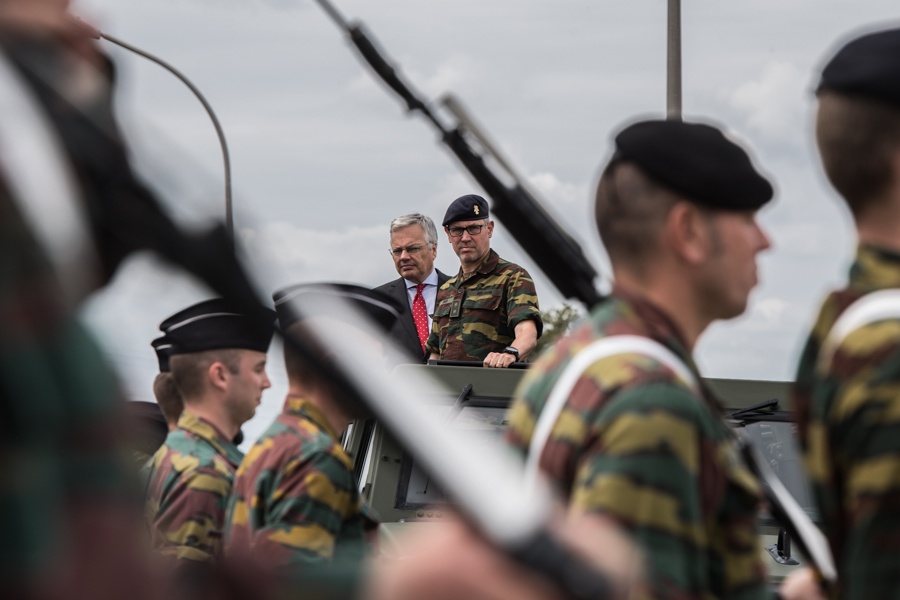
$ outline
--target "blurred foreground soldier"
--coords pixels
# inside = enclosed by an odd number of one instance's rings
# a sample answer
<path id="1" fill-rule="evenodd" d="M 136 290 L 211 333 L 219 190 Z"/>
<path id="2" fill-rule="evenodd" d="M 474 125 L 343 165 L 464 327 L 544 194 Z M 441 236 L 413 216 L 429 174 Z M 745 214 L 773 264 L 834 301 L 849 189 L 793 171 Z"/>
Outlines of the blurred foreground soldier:
<path id="1" fill-rule="evenodd" d="M 165 417 L 169 430 L 173 431 L 176 427 L 184 406 L 181 394 L 171 374 L 169 360 L 173 345 L 169 337 L 163 336 L 154 340 L 151 344 L 157 355 L 160 373 L 155 377 L 153 385 L 153 392 L 161 411 Z"/>
<path id="2" fill-rule="evenodd" d="M 362 560 L 379 523 L 361 499 L 353 475 L 353 463 L 341 446 L 341 434 L 351 420 L 371 416 L 366 408 L 347 398 L 314 366 L 286 342 L 284 356 L 289 388 L 283 411 L 249 451 L 238 472 L 229 509 L 226 554 L 239 563 L 251 561 L 259 568 L 291 578 L 307 573 L 316 567 L 333 561 L 354 564 Z M 381 293 L 351 285 L 308 284 L 291 287 L 276 293 L 274 299 L 280 328 L 300 340 L 318 346 L 305 327 L 306 316 L 299 313 L 295 303 L 310 295 L 319 298 L 338 298 L 350 303 L 379 324 L 383 333 L 389 329 L 400 315 L 400 305 Z M 373 361 L 381 351 L 380 343 L 334 320 L 335 334 L 361 337 L 360 343 L 372 344 Z M 309 319 L 333 318 L 310 314 Z M 327 361 L 327 350 L 321 349 L 322 358 Z"/>
<path id="3" fill-rule="evenodd" d="M 271 386 L 265 371 L 267 351 L 274 329 L 260 326 L 234 310 L 233 306 L 219 298 L 196 304 L 166 319 L 160 326 L 171 342 L 169 361 L 172 377 L 182 394 L 184 409 L 177 424 L 151 462 L 148 487 L 147 509 L 153 547 L 170 560 L 175 586 L 181 593 L 202 593 L 208 584 L 209 568 L 220 554 L 226 507 L 235 472 L 243 456 L 232 441 L 243 423 L 253 417 L 264 390 Z"/>
<path id="4" fill-rule="evenodd" d="M 0 465 L 0 594 L 7 598 L 142 598 L 151 592 L 146 560 L 138 545 L 142 535 L 139 495 L 126 452 L 127 417 L 115 376 L 106 365 L 98 345 L 74 316 L 79 301 L 106 280 L 124 254 L 108 233 L 110 213 L 101 208 L 105 200 L 123 210 L 129 201 L 116 185 L 131 175 L 110 113 L 112 67 L 81 29 L 73 25 L 65 11 L 67 3 L 56 0 L 0 0 Z M 90 113 L 102 126 L 83 127 Z M 115 181 L 97 175 L 106 168 L 115 174 Z M 132 248 L 144 240 L 139 234 L 131 239 Z"/>
<path id="5" fill-rule="evenodd" d="M 823 526 L 837 564 L 840 584 L 833 597 L 845 599 L 900 598 L 900 439 L 900 290 L 900 210 L 900 28 L 861 35 L 840 48 L 823 69 L 817 92 L 816 138 L 824 170 L 853 216 L 859 244 L 846 287 L 826 296 L 799 361 L 794 399 L 807 468 Z"/>
<path id="6" fill-rule="evenodd" d="M 718 400 L 704 385 L 691 353 L 703 331 L 714 321 L 742 315 L 757 278 L 756 255 L 770 244 L 756 220 L 756 212 L 773 197 L 772 185 L 755 170 L 747 153 L 713 126 L 675 121 L 642 121 L 624 128 L 615 138 L 616 150 L 601 176 L 596 195 L 596 219 L 600 237 L 610 257 L 615 281 L 611 297 L 592 312 L 590 319 L 541 357 L 524 379 L 509 412 L 508 441 L 527 455 L 529 468 L 542 470 L 557 484 L 573 513 L 593 513 L 613 519 L 634 536 L 647 557 L 647 585 L 637 597 L 693 599 L 754 599 L 767 597 L 766 575 L 754 522 L 761 494 L 757 481 L 742 461 Z"/>
<path id="7" fill-rule="evenodd" d="M 500 258 L 489 246 L 495 223 L 490 219 L 488 204 L 481 196 L 470 194 L 455 199 L 446 212 L 442 224 L 461 266 L 457 275 L 449 279 L 439 290 L 430 335 L 425 346 L 432 359 L 471 361 L 482 361 L 485 367 L 507 367 L 514 362 L 524 361 L 533 350 L 542 331 L 542 320 L 533 280 L 523 268 Z"/>
<path id="8" fill-rule="evenodd" d="M 394 219 L 390 225 L 390 250 L 399 278 L 374 289 L 393 298 L 401 305 L 400 317 L 390 330 L 388 334 L 399 348 L 405 351 L 410 358 L 410 362 L 425 362 L 425 343 L 431 330 L 431 316 L 434 312 L 437 291 L 450 277 L 433 267 L 437 251 L 437 231 L 432 219 L 419 213 L 410 213 Z"/>

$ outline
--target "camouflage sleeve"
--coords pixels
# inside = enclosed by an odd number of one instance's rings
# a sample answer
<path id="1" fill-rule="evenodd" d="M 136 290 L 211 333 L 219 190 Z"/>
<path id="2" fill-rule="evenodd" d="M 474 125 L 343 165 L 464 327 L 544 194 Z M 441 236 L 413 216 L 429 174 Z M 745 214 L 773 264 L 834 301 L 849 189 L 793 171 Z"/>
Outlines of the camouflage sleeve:
<path id="1" fill-rule="evenodd" d="M 813 380 L 806 453 L 807 467 L 825 531 L 832 545 L 842 583 L 842 598 L 872 598 L 889 596 L 886 590 L 896 590 L 898 581 L 896 553 L 900 548 L 900 412 L 897 408 L 897 392 L 900 383 L 900 321 L 883 321 L 857 330 L 848 336 L 835 353 L 828 372 L 816 374 Z"/>
<path id="2" fill-rule="evenodd" d="M 647 554 L 648 569 L 654 597 L 663 597 L 664 588 L 678 591 L 673 597 L 695 598 L 711 586 L 703 580 L 704 570 L 691 567 L 692 557 L 702 556 L 709 546 L 701 525 L 703 520 L 697 482 L 699 462 L 697 429 L 690 415 L 679 415 L 679 405 L 687 406 L 691 400 L 677 390 L 671 390 L 669 407 L 664 411 L 647 402 L 646 394 L 623 393 L 609 407 L 601 427 L 603 431 L 585 450 L 576 470 L 570 505 L 573 511 L 599 512 L 616 519 L 630 530 Z M 630 406 L 635 402 L 642 403 L 643 407 Z"/>
<path id="3" fill-rule="evenodd" d="M 433 353 L 440 354 L 440 346 L 439 329 L 437 323 L 433 321 L 431 331 L 426 341 L 425 346 L 426 352 L 430 354 Z"/>
<path id="4" fill-rule="evenodd" d="M 444 311 L 443 315 L 438 314 L 441 309 L 441 301 L 446 298 L 448 294 L 444 292 L 443 286 L 437 291 L 435 302 L 435 311 L 433 316 L 431 330 L 425 344 L 425 348 L 426 352 L 431 353 L 440 354 L 440 341 L 441 321 L 446 320 L 449 310 Z"/>
<path id="5" fill-rule="evenodd" d="M 507 304 L 508 324 L 512 329 L 520 322 L 531 319 L 535 322 L 538 338 L 542 333 L 542 318 L 538 303 L 538 299 L 534 283 L 529 274 L 524 269 L 520 269 L 511 276 L 507 284 Z"/>
<path id="6" fill-rule="evenodd" d="M 163 536 L 162 553 L 172 558 L 211 563 L 219 556 L 227 501 L 231 488 L 231 478 L 227 473 L 211 467 L 192 470 L 182 473 L 178 481 L 156 511 L 151 524 L 153 536 Z"/>
<path id="7" fill-rule="evenodd" d="M 751 492 L 739 497 L 727 497 L 726 488 L 733 485 L 717 463 L 722 454 L 717 441 L 709 433 L 709 415 L 704 414 L 697 399 L 685 389 L 674 384 L 656 383 L 621 393 L 611 400 L 576 467 L 570 506 L 573 512 L 598 512 L 615 519 L 631 532 L 645 552 L 648 568 L 646 596 L 654 598 L 702 599 L 710 597 L 761 598 L 764 579 L 754 527 L 755 497 Z M 735 513 L 739 521 L 733 529 L 721 523 L 723 507 L 726 502 L 747 504 Z"/>
<path id="8" fill-rule="evenodd" d="M 274 567 L 321 564 L 329 562 L 334 556 L 337 543 L 344 521 L 358 510 L 358 502 L 354 493 L 353 475 L 338 458 L 328 452 L 320 452 L 306 460 L 295 462 L 286 466 L 282 474 L 276 479 L 266 523 L 256 534 L 254 552 L 264 554 Z"/>

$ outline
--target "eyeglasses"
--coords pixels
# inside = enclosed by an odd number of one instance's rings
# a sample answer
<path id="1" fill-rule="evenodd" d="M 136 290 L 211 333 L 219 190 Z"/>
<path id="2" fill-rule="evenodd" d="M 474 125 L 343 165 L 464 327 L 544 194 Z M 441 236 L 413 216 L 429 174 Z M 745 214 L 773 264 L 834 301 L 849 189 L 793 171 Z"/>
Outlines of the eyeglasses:
<path id="1" fill-rule="evenodd" d="M 420 245 L 412 245 L 405 247 L 398 247 L 389 249 L 389 253 L 396 258 L 400 258 L 405 250 L 408 255 L 414 255 L 418 254 L 424 250 L 426 246 Z"/>
<path id="2" fill-rule="evenodd" d="M 456 238 L 461 237 L 464 231 L 468 233 L 472 236 L 480 234 L 484 226 L 485 225 L 471 225 L 464 227 L 448 227 L 447 231 L 450 236 Z"/>

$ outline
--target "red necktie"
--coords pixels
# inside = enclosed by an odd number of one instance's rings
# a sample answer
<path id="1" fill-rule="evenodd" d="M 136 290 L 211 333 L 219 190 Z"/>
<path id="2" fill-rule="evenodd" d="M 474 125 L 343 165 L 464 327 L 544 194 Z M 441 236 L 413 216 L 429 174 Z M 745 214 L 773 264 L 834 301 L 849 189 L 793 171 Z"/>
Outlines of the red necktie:
<path id="1" fill-rule="evenodd" d="M 416 292 L 412 306 L 412 313 L 418 336 L 423 352 L 425 348 L 425 344 L 429 334 L 428 321 L 426 303 L 422 292 L 426 284 L 421 283 L 416 285 Z"/>

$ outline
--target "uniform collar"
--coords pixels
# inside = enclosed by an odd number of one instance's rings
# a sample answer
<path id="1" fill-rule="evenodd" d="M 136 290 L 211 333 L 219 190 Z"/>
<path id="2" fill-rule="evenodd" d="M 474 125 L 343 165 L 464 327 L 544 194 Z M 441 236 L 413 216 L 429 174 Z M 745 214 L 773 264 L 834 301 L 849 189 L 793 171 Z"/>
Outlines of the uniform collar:
<path id="1" fill-rule="evenodd" d="M 334 439 L 338 441 L 339 437 L 329 423 L 320 409 L 310 401 L 300 396 L 288 396 L 285 401 L 283 412 L 288 415 L 304 418 L 310 421 L 330 435 Z"/>
<path id="2" fill-rule="evenodd" d="M 900 287 L 900 253 L 868 244 L 860 244 L 857 249 L 855 260 L 850 269 L 849 284 L 850 288 L 861 293 L 867 293 L 883 289 Z"/>
<path id="3" fill-rule="evenodd" d="M 473 277 L 476 274 L 490 274 L 497 266 L 500 260 L 499 255 L 491 248 L 485 257 L 473 273 L 469 278 Z M 461 265 L 456 279 L 463 283 L 466 279 Z"/>
<path id="4" fill-rule="evenodd" d="M 217 428 L 207 421 L 185 409 L 181 415 L 177 424 L 178 429 L 184 430 L 193 436 L 205 441 L 213 447 L 219 455 L 226 459 L 232 466 L 237 467 L 243 459 L 243 455 L 230 439 L 226 438 Z"/>
<path id="5" fill-rule="evenodd" d="M 613 291 L 613 296 L 624 302 L 621 311 L 624 317 L 638 330 L 643 330 L 644 334 L 665 346 L 676 354 L 693 373 L 705 396 L 717 406 L 721 408 L 722 402 L 709 387 L 702 383 L 702 377 L 692 355 L 687 349 L 685 338 L 676 322 L 662 309 L 649 300 L 639 295 L 631 293 L 614 284 Z M 617 333 L 612 331 L 605 332 L 611 335 Z"/>

